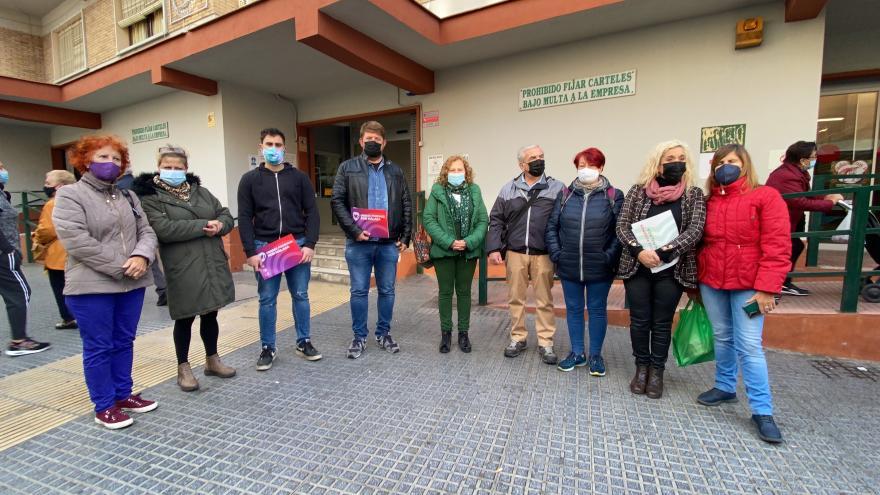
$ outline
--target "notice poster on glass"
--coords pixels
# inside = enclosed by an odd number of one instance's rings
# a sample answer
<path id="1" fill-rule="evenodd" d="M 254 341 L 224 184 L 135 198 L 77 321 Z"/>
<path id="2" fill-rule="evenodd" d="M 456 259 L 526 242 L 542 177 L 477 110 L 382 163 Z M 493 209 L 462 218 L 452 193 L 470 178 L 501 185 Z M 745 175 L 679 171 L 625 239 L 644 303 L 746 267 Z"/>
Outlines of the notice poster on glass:
<path id="1" fill-rule="evenodd" d="M 679 235 L 679 230 L 672 213 L 667 210 L 660 214 L 642 220 L 631 225 L 632 231 L 636 239 L 643 248 L 647 250 L 656 250 L 676 239 Z M 651 269 L 652 273 L 657 273 L 677 264 L 679 257 Z"/>

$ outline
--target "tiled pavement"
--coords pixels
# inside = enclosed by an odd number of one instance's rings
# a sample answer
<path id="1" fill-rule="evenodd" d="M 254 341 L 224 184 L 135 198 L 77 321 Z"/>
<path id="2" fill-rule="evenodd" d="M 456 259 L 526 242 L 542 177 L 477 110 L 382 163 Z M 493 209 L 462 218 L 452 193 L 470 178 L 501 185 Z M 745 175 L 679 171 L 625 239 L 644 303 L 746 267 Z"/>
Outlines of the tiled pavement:
<path id="1" fill-rule="evenodd" d="M 135 426 L 115 433 L 101 429 L 86 415 L 0 453 L 0 493 L 572 493 L 880 493 L 880 458 L 875 453 L 880 438 L 879 363 L 827 363 L 817 357 L 768 352 L 778 420 L 788 442 L 780 446 L 767 446 L 755 437 L 745 402 L 711 409 L 694 404 L 694 396 L 712 385 L 711 363 L 682 369 L 670 364 L 665 397 L 658 401 L 633 396 L 626 390 L 631 368 L 628 334 L 620 329 L 610 329 L 604 350 L 609 376 L 592 379 L 584 369 L 565 374 L 541 363 L 533 348 L 518 359 L 504 359 L 500 353 L 507 340 L 507 314 L 496 309 L 474 308 L 473 353 L 437 354 L 436 284 L 430 277 L 413 277 L 399 285 L 393 330 L 404 351 L 388 355 L 371 344 L 365 356 L 357 362 L 343 358 L 350 336 L 350 318 L 346 304 L 312 320 L 314 341 L 326 358 L 311 364 L 293 356 L 291 335 L 281 336 L 280 359 L 270 372 L 258 373 L 252 368 L 259 348 L 253 344 L 223 357 L 239 369 L 239 376 L 229 380 L 202 378 L 202 390 L 184 395 L 171 379 L 145 392 L 162 403 L 157 411 L 136 418 Z M 564 320 L 558 320 L 557 352 L 568 350 Z"/>

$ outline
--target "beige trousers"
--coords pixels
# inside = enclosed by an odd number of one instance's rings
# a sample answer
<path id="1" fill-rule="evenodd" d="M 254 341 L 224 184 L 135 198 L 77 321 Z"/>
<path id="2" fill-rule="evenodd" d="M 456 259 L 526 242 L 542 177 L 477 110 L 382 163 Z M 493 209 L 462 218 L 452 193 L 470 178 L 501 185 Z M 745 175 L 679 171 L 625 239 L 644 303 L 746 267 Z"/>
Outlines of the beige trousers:
<path id="1" fill-rule="evenodd" d="M 527 289 L 531 280 L 535 295 L 536 303 L 536 329 L 539 346 L 543 347 L 552 346 L 555 333 L 555 319 L 551 289 L 553 285 L 554 267 L 548 255 L 527 255 L 509 251 L 506 255 L 506 262 L 507 280 L 509 287 L 509 305 L 512 324 L 511 333 L 511 340 L 526 341 L 528 334 L 525 324 L 525 309 Z"/>

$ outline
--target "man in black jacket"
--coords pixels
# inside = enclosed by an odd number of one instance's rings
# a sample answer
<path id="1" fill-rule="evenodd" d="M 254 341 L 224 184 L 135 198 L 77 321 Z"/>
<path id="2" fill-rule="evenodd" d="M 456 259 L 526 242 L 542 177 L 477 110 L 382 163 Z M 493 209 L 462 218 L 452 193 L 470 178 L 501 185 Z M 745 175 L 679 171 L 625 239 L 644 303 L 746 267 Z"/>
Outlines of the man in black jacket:
<path id="1" fill-rule="evenodd" d="M 289 234 L 293 235 L 302 251 L 302 262 L 284 272 L 293 302 L 293 312 L 297 337 L 296 353 L 308 361 L 320 360 L 322 356 L 310 342 L 310 305 L 308 295 L 308 286 L 310 278 L 310 265 L 318 239 L 320 222 L 313 187 L 308 176 L 284 160 L 285 136 L 279 129 L 269 128 L 261 131 L 260 150 L 265 160 L 259 167 L 244 174 L 241 178 L 238 191 L 239 231 L 248 264 L 256 270 L 259 298 L 259 321 L 262 350 L 255 369 L 262 371 L 271 368 L 276 354 L 275 346 L 277 313 L 276 303 L 281 281 L 281 274 L 265 280 L 260 274 L 261 260 L 258 250 L 269 243 Z"/>
<path id="2" fill-rule="evenodd" d="M 356 359 L 364 353 L 369 332 L 367 326 L 370 274 L 374 269 L 378 293 L 378 320 L 375 334 L 377 345 L 391 353 L 399 352 L 400 348 L 390 335 L 390 327 L 393 311 L 397 265 L 400 253 L 407 248 L 411 238 L 412 222 L 412 203 L 406 179 L 401 168 L 382 155 L 385 145 L 385 129 L 379 122 L 369 121 L 361 125 L 359 142 L 365 153 L 341 163 L 334 182 L 331 204 L 333 213 L 347 237 L 345 254 L 350 274 L 350 304 L 354 337 L 347 354 L 349 358 Z M 369 227 L 360 220 L 361 211 L 353 212 L 352 208 L 383 211 L 387 219 L 387 233 L 379 233 L 377 227 Z"/>

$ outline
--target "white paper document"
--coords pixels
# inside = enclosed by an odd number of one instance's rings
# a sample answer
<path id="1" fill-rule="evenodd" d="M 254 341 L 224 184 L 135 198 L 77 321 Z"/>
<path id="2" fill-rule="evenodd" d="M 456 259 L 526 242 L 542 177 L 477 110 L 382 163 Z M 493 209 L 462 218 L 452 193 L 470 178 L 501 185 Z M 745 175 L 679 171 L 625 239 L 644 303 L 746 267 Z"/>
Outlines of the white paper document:
<path id="1" fill-rule="evenodd" d="M 679 230 L 672 213 L 668 210 L 660 214 L 650 217 L 631 225 L 632 231 L 637 241 L 647 250 L 656 250 L 676 239 L 679 235 Z M 657 273 L 666 269 L 678 263 L 679 257 L 651 269 L 652 273 Z"/>

